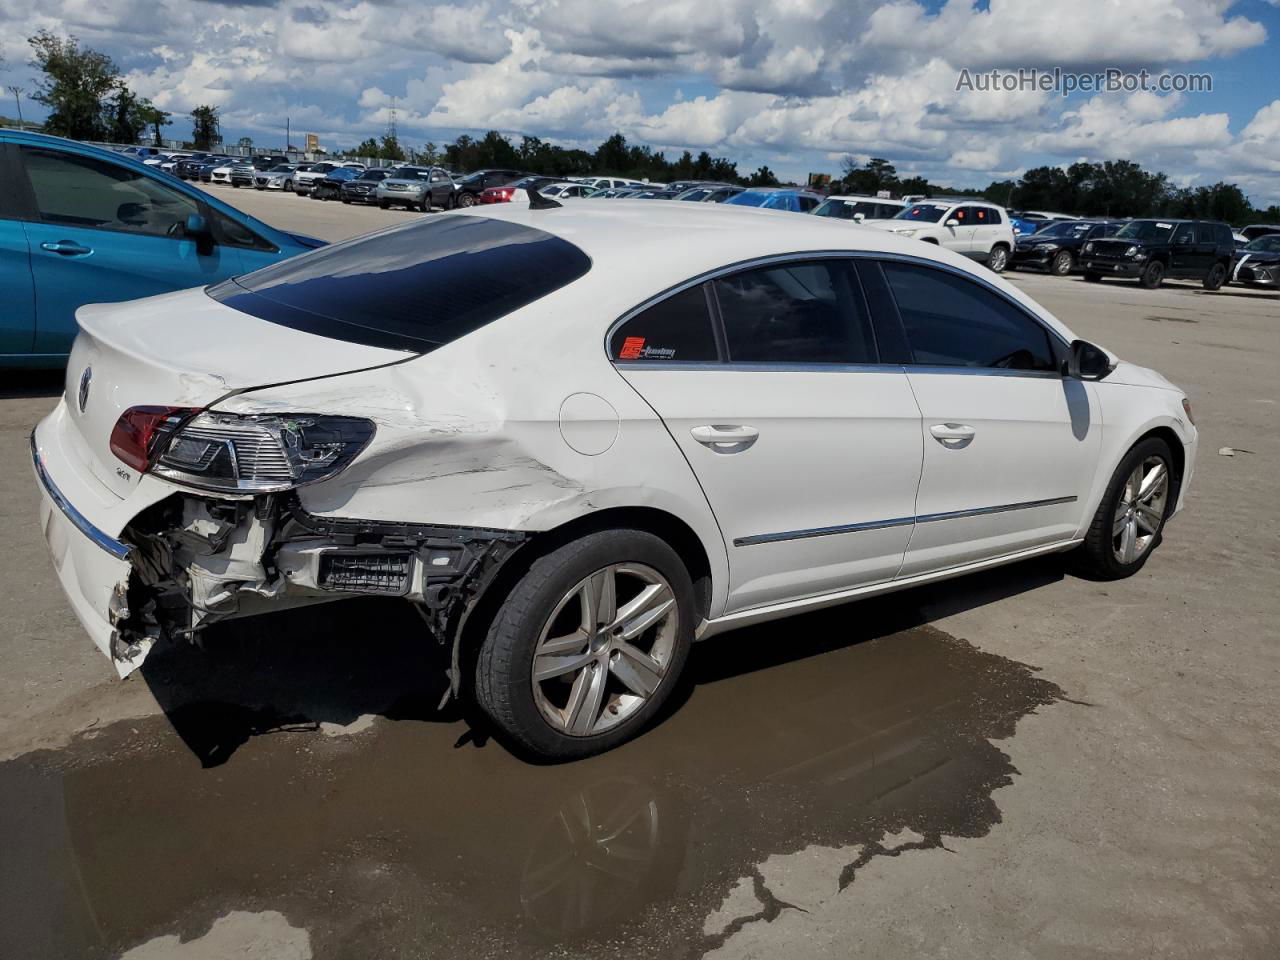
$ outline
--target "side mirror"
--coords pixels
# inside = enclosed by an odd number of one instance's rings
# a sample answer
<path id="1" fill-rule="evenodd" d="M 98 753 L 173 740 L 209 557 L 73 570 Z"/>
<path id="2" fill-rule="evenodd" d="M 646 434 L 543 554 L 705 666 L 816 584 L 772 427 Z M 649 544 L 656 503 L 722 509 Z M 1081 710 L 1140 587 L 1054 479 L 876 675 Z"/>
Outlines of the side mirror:
<path id="1" fill-rule="evenodd" d="M 1070 344 L 1070 352 L 1066 361 L 1066 375 L 1072 378 L 1082 380 L 1102 380 L 1115 368 L 1107 353 L 1099 347 L 1086 341 L 1077 339 Z"/>
<path id="2" fill-rule="evenodd" d="M 187 216 L 184 226 L 184 236 L 195 241 L 198 254 L 205 255 L 212 253 L 214 244 L 212 232 L 206 218 L 198 213 Z"/>
<path id="3" fill-rule="evenodd" d="M 865 220 L 865 214 L 861 213 L 855 213 L 853 218 L 856 222 L 861 223 Z"/>
<path id="4" fill-rule="evenodd" d="M 952 218 L 945 221 L 944 226 L 951 228 L 959 227 L 960 223 L 957 219 Z"/>

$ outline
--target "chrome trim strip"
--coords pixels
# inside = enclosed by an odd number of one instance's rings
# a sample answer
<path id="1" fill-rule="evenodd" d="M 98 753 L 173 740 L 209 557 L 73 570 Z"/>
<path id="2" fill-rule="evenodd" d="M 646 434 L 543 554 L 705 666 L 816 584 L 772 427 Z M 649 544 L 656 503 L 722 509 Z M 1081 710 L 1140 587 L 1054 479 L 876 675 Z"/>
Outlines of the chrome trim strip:
<path id="1" fill-rule="evenodd" d="M 33 462 L 35 471 L 44 488 L 54 503 L 71 522 L 78 529 L 93 543 L 119 560 L 127 560 L 132 548 L 128 545 L 111 537 L 95 526 L 71 504 L 56 485 L 45 468 L 33 432 L 29 438 Z"/>
<path id="2" fill-rule="evenodd" d="M 892 519 L 784 532 L 755 535 L 733 539 L 734 546 L 746 546 L 764 543 L 811 538 L 914 524 L 916 520 L 915 516 Z"/>
<path id="3" fill-rule="evenodd" d="M 733 545 L 739 547 L 759 544 L 811 538 L 895 527 L 919 523 L 928 523 L 1000 513 L 1077 502 L 1077 496 L 1065 496 L 1003 505 L 851 524 L 748 536 L 734 539 Z"/>

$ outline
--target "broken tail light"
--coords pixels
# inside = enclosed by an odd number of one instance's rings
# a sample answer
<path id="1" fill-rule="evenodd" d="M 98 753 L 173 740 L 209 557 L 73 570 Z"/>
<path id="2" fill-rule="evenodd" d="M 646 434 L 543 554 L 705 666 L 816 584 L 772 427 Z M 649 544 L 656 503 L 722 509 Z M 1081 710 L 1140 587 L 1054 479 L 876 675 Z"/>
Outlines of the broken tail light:
<path id="1" fill-rule="evenodd" d="M 160 443 L 185 419 L 199 411 L 195 409 L 166 406 L 136 406 L 127 409 L 119 418 L 113 428 L 109 440 L 109 448 L 116 457 L 139 472 L 146 472 L 151 462 L 152 454 Z"/>
<path id="2" fill-rule="evenodd" d="M 298 414 L 240 416 L 222 413 L 203 412 L 182 423 L 178 429 L 171 431 L 163 445 L 156 446 L 152 460 L 152 474 L 192 487 L 221 492 L 252 493 L 278 492 L 327 479 L 344 470 L 374 437 L 374 422 L 361 418 Z"/>

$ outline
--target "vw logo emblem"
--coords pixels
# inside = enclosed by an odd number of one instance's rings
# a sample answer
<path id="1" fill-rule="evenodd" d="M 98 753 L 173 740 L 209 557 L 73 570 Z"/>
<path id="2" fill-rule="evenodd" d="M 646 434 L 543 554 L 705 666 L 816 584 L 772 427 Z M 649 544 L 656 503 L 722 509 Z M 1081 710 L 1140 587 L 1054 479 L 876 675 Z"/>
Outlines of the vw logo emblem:
<path id="1" fill-rule="evenodd" d="M 78 406 L 81 413 L 85 411 L 89 396 L 92 377 L 92 371 L 91 366 L 86 366 L 80 378 L 78 392 Z"/>

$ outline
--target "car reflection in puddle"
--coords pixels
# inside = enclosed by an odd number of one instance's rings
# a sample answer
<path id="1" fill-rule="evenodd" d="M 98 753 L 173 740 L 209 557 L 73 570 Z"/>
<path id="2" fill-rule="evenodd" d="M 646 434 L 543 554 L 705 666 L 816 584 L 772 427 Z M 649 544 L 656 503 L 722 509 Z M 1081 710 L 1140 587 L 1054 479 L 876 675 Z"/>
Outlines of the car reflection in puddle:
<path id="1" fill-rule="evenodd" d="M 996 742 L 1012 735 L 1019 718 L 1064 696 L 1027 666 L 985 652 L 929 626 L 904 626 L 887 618 L 891 605 L 861 604 L 727 635 L 694 648 L 692 691 L 665 722 L 628 746 L 583 762 L 559 766 L 527 765 L 498 746 L 469 744 L 466 724 L 431 712 L 440 688 L 400 689 L 396 707 L 374 706 L 385 691 L 365 688 L 387 659 L 353 654 L 340 621 L 311 620 L 293 652 L 260 652 L 251 676 L 213 668 L 198 651 L 176 650 L 156 661 L 182 682 L 148 678 L 170 717 L 117 724 L 58 752 L 41 752 L 0 766 L 0 889 L 19 892 L 0 903 L 0 956 L 109 956 L 167 933 L 195 939 L 231 911 L 278 911 L 309 934 L 316 956 L 534 956 L 574 946 L 644 944 L 646 955 L 697 957 L 723 940 L 724 930 L 704 932 L 703 923 L 742 877 L 755 885 L 754 918 L 770 919 L 789 906 L 771 895 L 756 867 L 766 858 L 815 844 L 849 850 L 838 885 L 856 882 L 861 864 L 890 851 L 879 844 L 905 830 L 920 848 L 987 833 L 1001 818 L 991 794 L 1017 773 Z M 368 708 L 391 718 L 350 736 L 327 736 L 305 720 L 348 722 Z M 261 661 L 278 655 L 297 658 L 297 700 L 261 685 L 263 673 L 281 683 L 285 665 Z M 321 681 L 343 707 L 325 716 L 314 685 Z M 403 684 L 420 655 L 412 648 L 397 667 Z"/>

